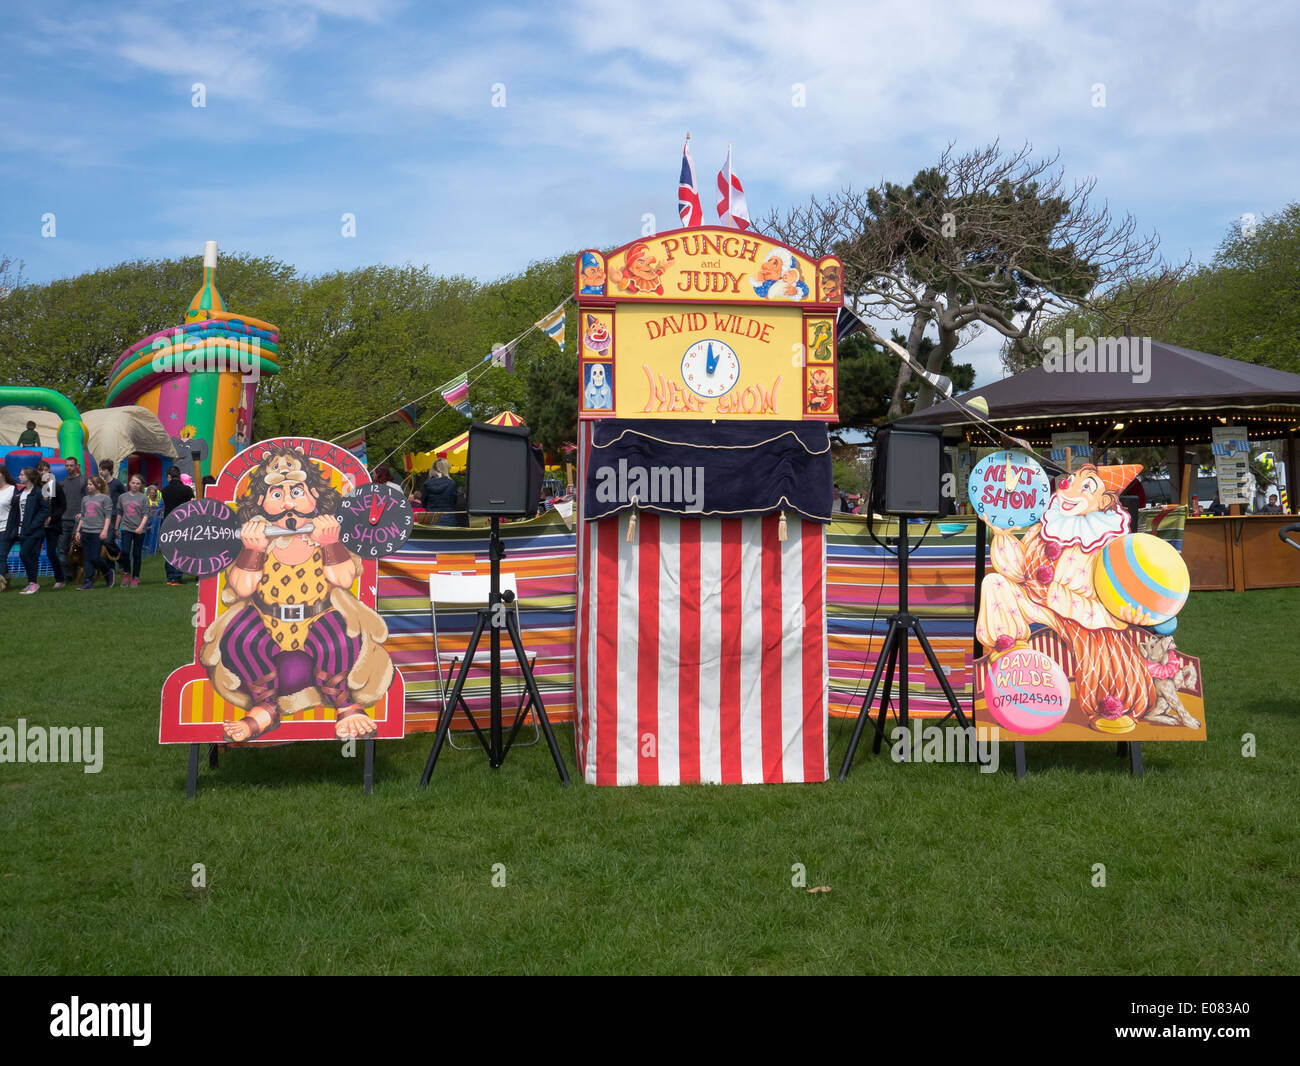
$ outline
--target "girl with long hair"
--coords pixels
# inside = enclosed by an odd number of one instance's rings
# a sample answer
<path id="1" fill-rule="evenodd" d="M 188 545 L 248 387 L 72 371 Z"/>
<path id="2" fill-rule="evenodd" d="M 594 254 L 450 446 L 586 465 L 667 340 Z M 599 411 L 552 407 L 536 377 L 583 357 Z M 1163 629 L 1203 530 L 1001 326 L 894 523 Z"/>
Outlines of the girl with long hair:
<path id="1" fill-rule="evenodd" d="M 85 563 L 85 580 L 78 590 L 91 590 L 94 586 L 94 572 L 98 570 L 104 574 L 106 585 L 111 588 L 114 583 L 114 567 L 102 554 L 103 539 L 107 537 L 112 517 L 111 503 L 107 491 L 107 484 L 101 476 L 94 476 L 87 479 L 85 492 L 74 535 L 83 548 Z"/>

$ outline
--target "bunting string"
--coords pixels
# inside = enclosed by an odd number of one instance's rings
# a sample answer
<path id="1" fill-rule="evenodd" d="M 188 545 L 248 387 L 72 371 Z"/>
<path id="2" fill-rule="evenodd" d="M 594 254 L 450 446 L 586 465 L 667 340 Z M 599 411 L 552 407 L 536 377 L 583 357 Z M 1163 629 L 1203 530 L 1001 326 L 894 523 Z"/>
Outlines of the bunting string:
<path id="1" fill-rule="evenodd" d="M 375 425 L 390 419 L 405 408 L 421 402 L 434 394 L 439 394 L 444 386 L 438 386 L 412 400 L 403 401 L 395 408 L 361 426 L 329 439 L 331 443 L 339 443 L 356 435 Z M 491 362 L 496 352 L 513 348 L 541 327 L 535 323 L 511 341 L 489 353 L 480 360 L 480 367 L 484 364 L 488 364 L 487 369 L 491 368 Z M 433 416 L 423 422 L 403 443 L 404 444 L 415 436 L 436 417 L 451 405 L 445 403 L 438 408 Z M 543 322 L 556 312 L 566 307 L 574 298 L 570 295 L 550 313 L 538 322 Z M 483 373 L 481 368 L 479 372 L 469 379 L 471 384 Z"/>

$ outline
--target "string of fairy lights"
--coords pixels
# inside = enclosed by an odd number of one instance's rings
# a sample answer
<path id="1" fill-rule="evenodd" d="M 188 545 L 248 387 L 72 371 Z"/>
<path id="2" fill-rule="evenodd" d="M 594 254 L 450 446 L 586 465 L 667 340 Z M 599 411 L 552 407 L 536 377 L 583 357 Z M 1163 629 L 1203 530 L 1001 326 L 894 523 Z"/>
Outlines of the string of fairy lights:
<path id="1" fill-rule="evenodd" d="M 1300 419 L 1294 410 L 1281 413 L 1260 413 L 1250 410 L 1233 410 L 1225 414 L 1217 411 L 1174 414 L 1115 414 L 1047 420 L 1025 419 L 1013 424 L 1010 419 L 1000 419 L 1001 427 L 1007 432 L 1022 435 L 1033 443 L 1050 444 L 1050 434 L 1059 431 L 1087 430 L 1102 435 L 1114 435 L 1107 446 L 1118 447 L 1211 443 L 1213 425 L 1242 426 L 1255 440 L 1280 440 L 1300 432 Z M 975 443 L 978 427 L 968 427 L 964 434 L 968 443 Z"/>

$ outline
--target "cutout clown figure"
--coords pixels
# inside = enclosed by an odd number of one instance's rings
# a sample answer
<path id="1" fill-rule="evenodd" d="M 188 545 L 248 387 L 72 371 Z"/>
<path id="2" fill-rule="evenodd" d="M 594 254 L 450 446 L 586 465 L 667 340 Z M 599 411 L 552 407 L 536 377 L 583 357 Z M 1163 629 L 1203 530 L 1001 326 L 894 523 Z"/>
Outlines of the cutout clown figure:
<path id="1" fill-rule="evenodd" d="M 1143 469 L 1136 465 L 1100 467 L 1088 463 L 1061 480 L 1041 521 L 1019 539 L 1014 532 L 992 526 L 991 561 L 997 573 L 986 578 L 981 595 L 977 625 L 978 638 L 998 653 L 1028 639 L 1033 622 L 1048 626 L 1069 644 L 1078 666 L 1075 681 L 1080 708 L 1096 728 L 1097 723 L 1144 716 L 1154 702 L 1152 679 L 1133 625 L 1141 620 L 1136 614 L 1119 618 L 1108 611 L 1094 590 L 1094 563 L 1104 545 L 1129 533 L 1129 515 L 1120 505 L 1119 494 Z"/>
<path id="2" fill-rule="evenodd" d="M 338 513 L 342 497 L 300 450 L 276 445 L 252 473 L 246 491 L 237 501 L 243 549 L 225 572 L 224 611 L 206 631 L 199 658 L 220 697 L 248 711 L 241 720 L 224 723 L 225 738 L 236 743 L 254 739 L 280 726 L 281 717 L 323 705 L 336 708 L 335 734 L 341 739 L 368 737 L 377 729 L 365 710 L 381 698 L 393 680 L 394 668 L 382 643 L 388 634 L 384 621 L 349 591 L 361 573 L 361 561 L 340 542 Z"/>

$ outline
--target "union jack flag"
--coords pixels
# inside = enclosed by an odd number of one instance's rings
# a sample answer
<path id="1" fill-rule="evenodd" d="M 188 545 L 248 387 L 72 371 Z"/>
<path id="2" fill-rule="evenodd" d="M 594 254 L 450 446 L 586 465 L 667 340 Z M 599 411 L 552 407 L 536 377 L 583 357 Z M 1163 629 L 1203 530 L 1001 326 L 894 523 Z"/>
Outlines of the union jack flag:
<path id="1" fill-rule="evenodd" d="M 678 193 L 678 210 L 683 226 L 699 226 L 702 221 L 702 209 L 695 177 L 694 165 L 689 152 L 689 133 L 684 146 Z"/>

